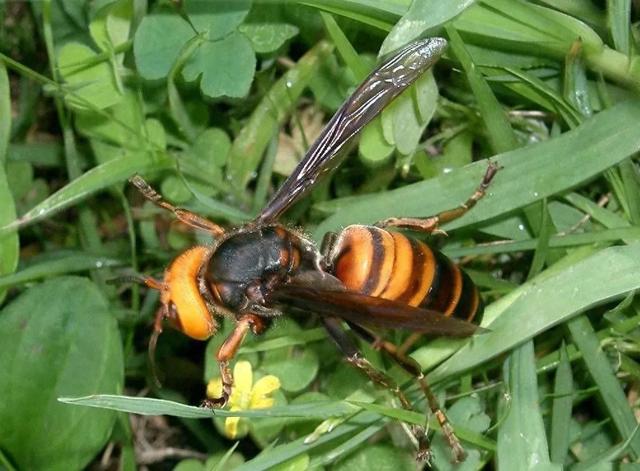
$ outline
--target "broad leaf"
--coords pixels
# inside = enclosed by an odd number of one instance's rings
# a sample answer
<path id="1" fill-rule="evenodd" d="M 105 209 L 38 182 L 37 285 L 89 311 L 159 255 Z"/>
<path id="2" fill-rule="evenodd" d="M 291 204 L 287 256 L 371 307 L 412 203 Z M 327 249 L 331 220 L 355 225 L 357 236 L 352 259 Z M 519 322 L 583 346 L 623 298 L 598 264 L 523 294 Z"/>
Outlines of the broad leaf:
<path id="1" fill-rule="evenodd" d="M 28 290 L 5 308 L 0 314 L 0 362 L 3 366 L 3 373 L 0 377 L 0 447 L 8 453 L 21 469 L 69 470 L 83 468 L 106 443 L 115 419 L 113 412 L 70 407 L 56 401 L 59 396 L 120 392 L 123 381 L 123 361 L 120 336 L 115 319 L 110 315 L 107 301 L 94 285 L 85 278 L 65 277 L 43 283 Z"/>
<path id="2" fill-rule="evenodd" d="M 203 93 L 211 97 L 225 96 L 232 97 L 242 97 L 248 94 L 255 70 L 256 58 L 248 38 L 242 34 L 235 32 L 219 41 L 205 42 L 195 51 L 184 67 L 183 74 L 186 80 L 192 81 L 201 76 L 200 86 Z"/>

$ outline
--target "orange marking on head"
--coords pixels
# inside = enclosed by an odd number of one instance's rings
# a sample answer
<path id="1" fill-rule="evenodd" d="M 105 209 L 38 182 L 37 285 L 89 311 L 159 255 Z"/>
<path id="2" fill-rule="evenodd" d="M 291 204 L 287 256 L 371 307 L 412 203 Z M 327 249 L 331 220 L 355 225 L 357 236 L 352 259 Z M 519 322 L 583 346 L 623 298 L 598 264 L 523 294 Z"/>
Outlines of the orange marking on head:
<path id="1" fill-rule="evenodd" d="M 360 291 L 370 274 L 373 251 L 372 239 L 371 235 L 367 229 L 359 226 L 348 226 L 341 234 L 338 242 L 336 246 L 337 256 L 335 271 L 336 277 L 342 281 L 349 290 Z"/>
<path id="2" fill-rule="evenodd" d="M 395 255 L 392 274 L 387 285 L 379 296 L 387 299 L 394 300 L 404 293 L 411 281 L 413 269 L 413 251 L 409 239 L 400 233 L 390 232 L 394 240 L 395 250 Z"/>
<path id="3" fill-rule="evenodd" d="M 208 260 L 209 248 L 201 246 L 196 246 L 179 255 L 166 270 L 164 282 L 167 288 L 162 294 L 162 300 L 164 304 L 172 303 L 175 307 L 178 319 L 176 324 L 180 326 L 183 333 L 192 338 L 199 340 L 205 340 L 212 336 L 217 330 L 217 325 L 207 306 L 198 286 L 198 273 L 203 264 Z"/>
<path id="4" fill-rule="evenodd" d="M 432 251 L 427 245 L 417 240 L 416 248 L 422 252 L 423 256 L 423 262 L 420 273 L 414 273 L 413 276 L 417 277 L 420 283 L 413 296 L 409 299 L 408 304 L 412 306 L 419 306 L 425 298 L 434 281 L 435 273 L 435 265 L 436 263 L 434 255 Z"/>

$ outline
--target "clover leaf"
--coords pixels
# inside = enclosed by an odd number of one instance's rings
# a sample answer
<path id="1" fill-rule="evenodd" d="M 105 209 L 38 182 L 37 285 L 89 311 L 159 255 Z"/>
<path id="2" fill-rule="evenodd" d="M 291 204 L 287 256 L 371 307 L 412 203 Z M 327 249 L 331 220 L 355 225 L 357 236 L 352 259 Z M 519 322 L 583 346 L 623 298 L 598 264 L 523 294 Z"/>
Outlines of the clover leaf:
<path id="1" fill-rule="evenodd" d="M 186 80 L 192 81 L 201 76 L 200 88 L 205 95 L 212 97 L 224 96 L 235 97 L 243 97 L 248 93 L 255 70 L 256 58 L 249 39 L 240 33 L 235 32 L 218 41 L 205 42 L 197 49 L 188 61 L 183 70 L 183 75 Z"/>
<path id="2" fill-rule="evenodd" d="M 154 80 L 166 77 L 177 61 L 186 59 L 182 75 L 188 81 L 200 80 L 200 89 L 204 95 L 214 98 L 222 96 L 233 97 L 243 97 L 248 93 L 255 71 L 256 58 L 251 40 L 238 30 L 249 11 L 251 3 L 249 0 L 240 0 L 232 2 L 217 3 L 197 2 L 186 2 L 184 7 L 185 19 L 177 13 L 161 10 L 144 18 L 137 31 L 134 40 L 134 55 L 138 70 L 145 79 Z M 189 42 L 198 37 L 199 42 Z"/>

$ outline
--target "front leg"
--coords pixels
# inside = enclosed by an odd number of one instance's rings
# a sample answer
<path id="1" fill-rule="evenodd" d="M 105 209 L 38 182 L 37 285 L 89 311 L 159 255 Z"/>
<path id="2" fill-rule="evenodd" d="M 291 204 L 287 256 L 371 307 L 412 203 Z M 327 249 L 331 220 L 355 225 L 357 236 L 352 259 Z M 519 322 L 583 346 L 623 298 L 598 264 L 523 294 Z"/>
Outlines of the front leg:
<path id="1" fill-rule="evenodd" d="M 228 363 L 234 358 L 248 331 L 250 330 L 255 334 L 261 334 L 266 328 L 266 323 L 258 316 L 254 314 L 243 314 L 239 316 L 236 326 L 224 342 L 218 351 L 216 357 L 219 365 L 222 383 L 222 396 L 218 398 L 205 399 L 200 406 L 210 408 L 222 408 L 227 404 L 233 388 L 233 376 Z"/>

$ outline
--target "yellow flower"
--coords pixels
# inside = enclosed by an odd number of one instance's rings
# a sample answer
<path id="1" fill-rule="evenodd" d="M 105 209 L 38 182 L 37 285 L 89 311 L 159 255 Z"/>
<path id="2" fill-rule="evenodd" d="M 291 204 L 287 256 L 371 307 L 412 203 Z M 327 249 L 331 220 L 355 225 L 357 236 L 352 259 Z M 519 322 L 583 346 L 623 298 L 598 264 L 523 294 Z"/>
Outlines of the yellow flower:
<path id="1" fill-rule="evenodd" d="M 280 381 L 276 376 L 268 375 L 261 378 L 253 385 L 253 374 L 251 364 L 247 361 L 238 361 L 235 366 L 233 372 L 234 384 L 231 395 L 229 399 L 229 411 L 235 411 L 270 408 L 274 405 L 274 399 L 268 396 L 280 388 Z M 214 378 L 207 384 L 207 396 L 211 398 L 221 397 L 222 392 L 222 382 L 221 378 Z M 231 439 L 236 438 L 238 433 L 239 417 L 228 417 L 225 421 L 225 434 Z"/>

